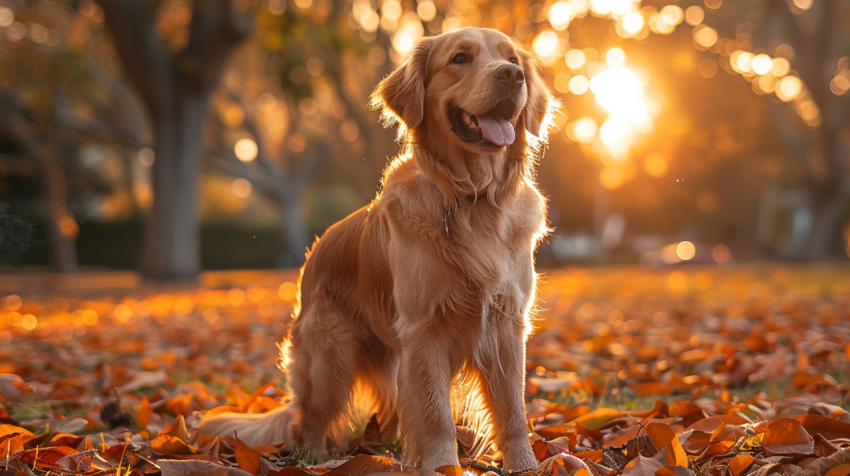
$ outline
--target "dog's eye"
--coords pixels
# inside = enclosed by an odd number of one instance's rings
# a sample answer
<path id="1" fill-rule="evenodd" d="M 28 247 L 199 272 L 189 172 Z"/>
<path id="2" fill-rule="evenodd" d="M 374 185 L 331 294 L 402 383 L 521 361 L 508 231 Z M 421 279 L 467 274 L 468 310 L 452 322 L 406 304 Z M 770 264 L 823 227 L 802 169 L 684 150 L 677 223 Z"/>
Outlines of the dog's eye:
<path id="1" fill-rule="evenodd" d="M 468 62 L 468 58 L 466 54 L 464 53 L 458 53 L 453 57 L 452 62 L 452 63 L 461 64 Z"/>
<path id="2" fill-rule="evenodd" d="M 513 57 L 509 59 L 510 62 L 516 65 L 518 64 L 518 61 L 516 57 Z"/>

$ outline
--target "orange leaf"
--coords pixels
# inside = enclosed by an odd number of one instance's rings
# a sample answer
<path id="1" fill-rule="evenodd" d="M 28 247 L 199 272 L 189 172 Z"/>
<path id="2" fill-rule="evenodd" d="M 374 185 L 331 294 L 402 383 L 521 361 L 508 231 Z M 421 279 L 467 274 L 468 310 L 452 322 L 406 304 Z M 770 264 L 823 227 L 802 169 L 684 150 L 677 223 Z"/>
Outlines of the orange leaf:
<path id="1" fill-rule="evenodd" d="M 821 415 L 807 414 L 795 417 L 802 425 L 810 435 L 820 434 L 828 440 L 832 440 L 840 438 L 850 438 L 850 423 L 832 419 Z"/>
<path id="2" fill-rule="evenodd" d="M 598 408 L 573 420 L 574 423 L 581 426 L 586 429 L 591 430 L 595 430 L 601 427 L 610 421 L 620 416 L 620 412 L 611 408 Z"/>
<path id="3" fill-rule="evenodd" d="M 665 465 L 669 467 L 672 466 L 688 467 L 688 458 L 677 436 L 674 436 L 667 447 L 667 453 L 665 461 Z"/>
<path id="4" fill-rule="evenodd" d="M 190 412 L 192 403 L 194 399 L 194 393 L 185 393 L 187 394 L 178 395 L 169 399 L 164 406 L 168 411 L 177 416 L 188 416 Z"/>
<path id="5" fill-rule="evenodd" d="M 551 441 L 537 440 L 531 446 L 538 461 L 542 461 L 550 457 L 563 452 L 569 452 L 572 445 L 574 448 L 574 443 L 571 444 L 569 437 L 561 437 Z"/>
<path id="6" fill-rule="evenodd" d="M 176 455 L 184 455 L 195 454 L 198 450 L 193 446 L 189 445 L 179 438 L 175 436 L 165 434 L 161 434 L 151 442 L 151 447 L 155 450 L 161 453 Z"/>
<path id="7" fill-rule="evenodd" d="M 656 448 L 661 449 L 666 448 L 676 436 L 675 432 L 667 425 L 659 422 L 650 422 L 645 427 L 647 435 L 649 436 Z"/>
<path id="8" fill-rule="evenodd" d="M 810 455 L 814 454 L 814 440 L 806 431 L 800 421 L 792 418 L 782 418 L 774 421 L 769 424 L 766 429 L 763 443 L 765 450 L 768 455 Z"/>
<path id="9" fill-rule="evenodd" d="M 664 383 L 660 382 L 646 382 L 634 386 L 634 389 L 638 395 L 648 396 L 657 395 L 668 395 L 672 393 L 672 388 L 668 385 Z"/>
<path id="10" fill-rule="evenodd" d="M 24 450 L 23 440 L 18 432 L 13 434 L 0 437 L 0 459 L 5 459 L 11 455 L 13 455 L 20 451 Z"/>
<path id="11" fill-rule="evenodd" d="M 845 476 L 850 474 L 850 463 L 844 463 L 833 468 L 826 472 L 823 476 Z"/>
<path id="12" fill-rule="evenodd" d="M 751 465 L 755 459 L 751 455 L 747 454 L 739 454 L 732 458 L 729 463 L 730 468 L 735 476 L 745 472 Z"/>
<path id="13" fill-rule="evenodd" d="M 340 466 L 334 469 L 335 472 L 346 474 L 350 476 L 362 476 L 371 473 L 388 471 L 398 466 L 397 462 L 391 458 L 373 455 L 358 455 Z"/>
<path id="14" fill-rule="evenodd" d="M 178 438 L 184 441 L 189 441 L 190 437 L 189 432 L 186 425 L 184 417 L 180 415 L 169 425 L 162 430 L 160 434 L 173 436 Z"/>
<path id="15" fill-rule="evenodd" d="M 20 434 L 24 445 L 33 440 L 37 438 L 35 434 L 24 428 L 8 424 L 0 424 L 0 437 L 13 434 Z"/>
<path id="16" fill-rule="evenodd" d="M 270 454 L 274 454 L 279 452 L 279 448 L 275 446 L 266 444 L 259 444 L 261 445 L 256 445 L 252 447 L 252 449 L 261 453 L 265 455 Z"/>
<path id="17" fill-rule="evenodd" d="M 262 469 L 261 460 L 263 455 L 259 452 L 254 450 L 241 441 L 237 436 L 235 440 L 235 457 L 239 467 L 244 470 L 254 475 L 259 475 Z"/>
<path id="18" fill-rule="evenodd" d="M 139 410 L 137 414 L 136 419 L 139 428 L 143 429 L 147 429 L 152 415 L 152 410 L 149 402 L 147 397 L 143 397 Z"/>
<path id="19" fill-rule="evenodd" d="M 451 465 L 445 465 L 440 467 L 435 470 L 436 472 L 441 474 L 444 476 L 461 476 L 465 470 L 457 466 Z"/>

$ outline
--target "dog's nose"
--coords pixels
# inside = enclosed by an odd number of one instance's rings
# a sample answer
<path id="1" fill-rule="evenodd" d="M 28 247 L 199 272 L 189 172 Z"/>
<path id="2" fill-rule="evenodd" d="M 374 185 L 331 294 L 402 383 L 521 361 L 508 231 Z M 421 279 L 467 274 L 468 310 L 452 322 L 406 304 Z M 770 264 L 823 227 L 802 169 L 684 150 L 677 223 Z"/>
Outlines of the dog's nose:
<path id="1" fill-rule="evenodd" d="M 524 74 L 522 69 L 518 65 L 510 64 L 505 64 L 497 68 L 494 73 L 494 76 L 499 83 L 512 88 L 518 88 L 522 86 L 524 82 Z"/>

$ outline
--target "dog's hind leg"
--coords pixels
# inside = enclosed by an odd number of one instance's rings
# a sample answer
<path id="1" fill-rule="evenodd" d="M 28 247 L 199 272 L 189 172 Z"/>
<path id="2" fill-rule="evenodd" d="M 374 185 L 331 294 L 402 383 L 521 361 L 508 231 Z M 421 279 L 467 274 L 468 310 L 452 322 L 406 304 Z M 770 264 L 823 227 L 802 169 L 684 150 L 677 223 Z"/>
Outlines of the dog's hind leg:
<path id="1" fill-rule="evenodd" d="M 320 302 L 304 311 L 294 323 L 289 346 L 285 349 L 287 364 L 286 368 L 288 384 L 295 396 L 291 405 L 301 414 L 293 431 L 295 439 L 292 446 L 298 446 L 309 453 L 325 457 L 328 453 L 327 449 L 328 437 L 335 439 L 334 430 L 343 418 L 350 402 L 358 369 L 359 333 L 352 319 L 331 304 Z"/>
<path id="2" fill-rule="evenodd" d="M 380 425 L 381 436 L 388 440 L 392 439 L 397 436 L 399 423 L 397 410 L 398 388 L 397 382 L 398 378 L 399 358 L 391 350 L 380 343 L 374 341 L 363 354 L 364 358 L 364 363 L 360 379 L 369 388 L 373 401 L 378 421 Z"/>

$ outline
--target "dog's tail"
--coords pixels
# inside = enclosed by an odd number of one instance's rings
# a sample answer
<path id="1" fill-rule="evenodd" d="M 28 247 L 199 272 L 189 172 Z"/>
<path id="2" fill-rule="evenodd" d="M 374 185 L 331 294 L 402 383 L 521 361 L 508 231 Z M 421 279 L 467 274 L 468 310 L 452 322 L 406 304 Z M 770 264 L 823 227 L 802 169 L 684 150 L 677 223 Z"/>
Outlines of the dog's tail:
<path id="1" fill-rule="evenodd" d="M 242 441 L 251 447 L 260 444 L 271 444 L 285 441 L 287 449 L 293 447 L 297 442 L 293 441 L 294 431 L 298 413 L 291 402 L 290 404 L 262 414 L 221 413 L 203 419 L 197 428 L 204 434 L 233 437 L 235 435 Z"/>

